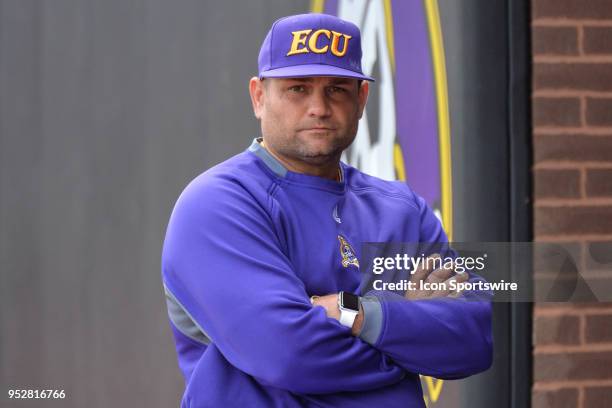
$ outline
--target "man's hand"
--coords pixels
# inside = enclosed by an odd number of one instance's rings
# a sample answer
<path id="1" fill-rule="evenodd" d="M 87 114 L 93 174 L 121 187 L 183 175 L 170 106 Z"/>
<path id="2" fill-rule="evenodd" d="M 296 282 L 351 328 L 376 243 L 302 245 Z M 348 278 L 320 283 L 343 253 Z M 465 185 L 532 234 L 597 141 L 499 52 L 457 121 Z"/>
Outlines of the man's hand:
<path id="1" fill-rule="evenodd" d="M 415 271 L 410 281 L 414 283 L 415 289 L 406 291 L 405 297 L 410 300 L 438 298 L 439 297 L 456 297 L 460 294 L 455 291 L 451 291 L 450 286 L 450 281 L 463 282 L 467 281 L 469 277 L 467 272 L 461 273 L 454 273 L 454 264 L 448 265 L 444 263 L 441 268 L 433 270 L 433 267 L 440 257 L 440 254 L 435 254 L 427 258 Z M 421 289 L 421 282 L 428 284 L 431 283 L 445 283 L 441 285 L 442 289 L 433 290 L 429 289 Z M 426 262 L 429 260 L 436 260 L 436 262 Z"/>
<path id="2" fill-rule="evenodd" d="M 338 293 L 321 296 L 314 296 L 312 302 L 313 306 L 320 306 L 324 308 L 328 317 L 333 319 L 340 320 L 340 311 L 338 305 Z M 353 324 L 351 331 L 354 336 L 358 335 L 360 333 L 363 322 L 363 310 L 360 304 L 360 309 L 358 314 Z"/>

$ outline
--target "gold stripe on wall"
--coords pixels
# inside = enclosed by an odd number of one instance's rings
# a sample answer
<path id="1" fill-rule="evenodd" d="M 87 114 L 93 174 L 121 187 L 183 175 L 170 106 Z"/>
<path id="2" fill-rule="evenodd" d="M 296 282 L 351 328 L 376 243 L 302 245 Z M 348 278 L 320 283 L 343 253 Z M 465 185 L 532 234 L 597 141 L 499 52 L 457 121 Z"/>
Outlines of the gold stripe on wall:
<path id="1" fill-rule="evenodd" d="M 393 75 L 395 75 L 395 70 L 396 68 L 395 63 L 394 40 L 394 30 L 392 9 L 391 4 L 391 0 L 384 0 L 385 31 L 388 53 Z M 393 149 L 394 165 L 396 173 L 397 179 L 401 181 L 406 181 L 405 166 L 401 146 L 396 142 Z"/>
<path id="2" fill-rule="evenodd" d="M 397 178 L 400 181 L 406 181 L 405 166 L 403 158 L 403 155 L 401 147 L 398 143 L 395 143 L 394 146 L 393 157 L 394 155 L 394 162 Z"/>
<path id="3" fill-rule="evenodd" d="M 452 186 L 452 173 L 450 127 L 448 96 L 445 60 L 443 40 L 438 5 L 437 0 L 423 0 L 426 12 L 429 31 L 432 54 L 432 60 L 434 71 L 434 78 L 437 103 L 440 153 L 441 199 L 441 203 L 442 221 L 450 241 L 452 241 L 453 233 Z"/>
<path id="4" fill-rule="evenodd" d="M 395 66 L 394 43 L 394 34 L 392 12 L 391 4 L 391 0 L 384 0 L 385 29 L 386 33 L 387 46 L 393 74 L 395 74 Z"/>
<path id="5" fill-rule="evenodd" d="M 311 3 L 310 8 L 312 12 L 318 13 L 322 13 L 324 9 L 324 0 L 311 0 Z"/>

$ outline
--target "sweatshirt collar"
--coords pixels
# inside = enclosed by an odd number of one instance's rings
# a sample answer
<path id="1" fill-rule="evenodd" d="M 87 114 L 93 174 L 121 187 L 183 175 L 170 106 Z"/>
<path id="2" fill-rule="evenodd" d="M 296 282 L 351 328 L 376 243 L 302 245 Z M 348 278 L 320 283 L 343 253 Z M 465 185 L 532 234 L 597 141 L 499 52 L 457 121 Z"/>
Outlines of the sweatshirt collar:
<path id="1" fill-rule="evenodd" d="M 340 191 L 344 190 L 345 182 L 345 169 L 343 163 L 339 164 L 341 176 L 341 180 L 340 182 L 321 177 L 293 172 L 289 170 L 266 149 L 260 143 L 264 139 L 260 137 L 254 139 L 248 149 L 251 152 L 261 159 L 268 168 L 278 176 L 295 182 L 330 188 L 334 190 Z"/>
<path id="2" fill-rule="evenodd" d="M 261 159 L 275 174 L 281 177 L 285 177 L 288 171 L 284 166 L 261 145 L 263 138 L 259 137 L 260 138 L 255 138 L 248 149 Z"/>

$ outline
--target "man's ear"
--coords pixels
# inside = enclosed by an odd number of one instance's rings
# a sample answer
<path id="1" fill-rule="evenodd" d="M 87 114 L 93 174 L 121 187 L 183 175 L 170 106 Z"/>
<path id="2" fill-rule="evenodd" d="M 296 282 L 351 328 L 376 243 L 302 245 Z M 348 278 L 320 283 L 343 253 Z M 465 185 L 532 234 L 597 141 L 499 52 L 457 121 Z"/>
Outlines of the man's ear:
<path id="1" fill-rule="evenodd" d="M 261 114 L 263 109 L 264 99 L 264 86 L 263 81 L 257 77 L 252 77 L 249 82 L 249 91 L 252 103 L 254 114 L 256 118 L 261 119 Z"/>
<path id="2" fill-rule="evenodd" d="M 369 81 L 363 80 L 359 88 L 358 94 L 359 112 L 359 118 L 361 118 L 363 114 L 366 104 L 368 98 L 369 90 Z"/>

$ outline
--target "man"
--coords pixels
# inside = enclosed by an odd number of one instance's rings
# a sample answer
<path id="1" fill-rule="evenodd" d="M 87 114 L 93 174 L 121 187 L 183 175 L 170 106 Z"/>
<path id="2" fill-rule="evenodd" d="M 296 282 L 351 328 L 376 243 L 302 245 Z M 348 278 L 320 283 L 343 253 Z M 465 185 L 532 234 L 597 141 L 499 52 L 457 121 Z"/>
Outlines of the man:
<path id="1" fill-rule="evenodd" d="M 329 15 L 311 14 L 286 17 L 275 22 L 263 43 L 259 58 L 259 76 L 251 79 L 249 89 L 256 117 L 261 121 L 262 138 L 254 140 L 248 150 L 208 170 L 191 182 L 178 199 L 168 226 L 162 257 L 162 274 L 180 366 L 187 382 L 182 407 L 424 407 L 418 374 L 458 379 L 487 369 L 491 362 L 490 303 L 449 299 L 448 292 L 422 292 L 405 295 L 372 291 L 358 298 L 365 288 L 359 251 L 363 242 L 446 242 L 445 232 L 429 207 L 405 183 L 384 181 L 364 174 L 340 161 L 341 152 L 352 143 L 367 100 L 370 78 L 362 74 L 360 35 L 357 26 Z M 413 276 L 424 281 L 466 280 L 467 274 L 455 275 L 452 270 L 419 270 Z"/>

